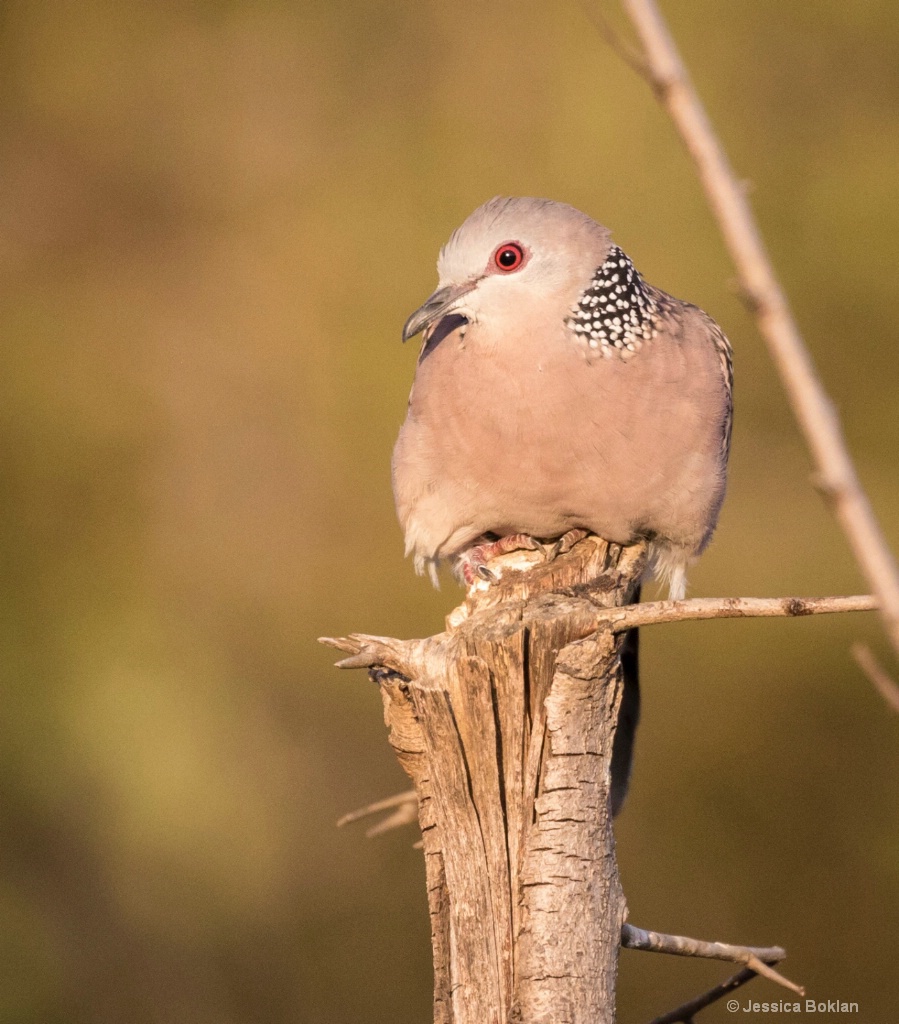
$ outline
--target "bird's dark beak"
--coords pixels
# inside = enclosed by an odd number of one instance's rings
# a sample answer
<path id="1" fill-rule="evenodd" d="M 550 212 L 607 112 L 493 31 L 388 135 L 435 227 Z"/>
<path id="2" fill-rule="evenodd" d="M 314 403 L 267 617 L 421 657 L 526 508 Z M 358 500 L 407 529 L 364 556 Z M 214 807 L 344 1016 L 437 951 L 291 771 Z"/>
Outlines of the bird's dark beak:
<path id="1" fill-rule="evenodd" d="M 435 291 L 424 304 L 409 317 L 404 326 L 402 334 L 402 341 L 407 341 L 424 330 L 438 323 L 443 317 L 452 312 L 455 304 L 464 296 L 473 290 L 479 282 L 475 280 L 458 284 L 448 285 Z"/>

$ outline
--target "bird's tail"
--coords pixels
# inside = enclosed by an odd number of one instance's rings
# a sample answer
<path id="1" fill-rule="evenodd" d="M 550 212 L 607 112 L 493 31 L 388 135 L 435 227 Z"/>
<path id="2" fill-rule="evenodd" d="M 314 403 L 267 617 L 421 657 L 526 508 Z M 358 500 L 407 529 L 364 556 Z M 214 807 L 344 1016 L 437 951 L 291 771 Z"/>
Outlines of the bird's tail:
<path id="1" fill-rule="evenodd" d="M 638 628 L 627 630 L 622 644 L 620 656 L 623 680 L 623 691 L 617 727 L 613 743 L 611 766 L 611 808 L 613 816 L 619 813 L 626 797 L 631 770 L 635 737 L 640 711 L 640 698 L 638 664 L 639 640 Z M 633 604 L 640 601 L 640 586 L 634 593 Z"/>

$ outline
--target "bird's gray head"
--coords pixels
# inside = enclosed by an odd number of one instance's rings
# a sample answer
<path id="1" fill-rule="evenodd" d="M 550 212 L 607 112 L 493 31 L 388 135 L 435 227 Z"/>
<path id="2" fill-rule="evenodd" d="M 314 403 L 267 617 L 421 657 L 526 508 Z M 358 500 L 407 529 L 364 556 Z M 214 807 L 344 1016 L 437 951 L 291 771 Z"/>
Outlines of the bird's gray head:
<path id="1" fill-rule="evenodd" d="M 588 285 L 595 269 L 601 265 L 612 247 L 608 230 L 572 206 L 547 200 L 528 198 L 494 198 L 473 212 L 451 237 L 441 251 L 438 262 L 439 288 L 407 321 L 403 331 L 403 341 L 422 331 L 431 331 L 446 317 L 477 322 L 508 315 L 528 316 L 529 307 L 545 306 L 547 299 L 558 298 L 566 311 Z"/>

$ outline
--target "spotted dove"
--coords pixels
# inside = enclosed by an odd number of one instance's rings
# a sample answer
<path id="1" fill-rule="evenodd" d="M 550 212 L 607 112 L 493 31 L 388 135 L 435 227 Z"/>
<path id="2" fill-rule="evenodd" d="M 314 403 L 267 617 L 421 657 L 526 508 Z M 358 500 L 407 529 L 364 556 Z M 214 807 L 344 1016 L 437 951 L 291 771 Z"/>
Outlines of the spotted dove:
<path id="1" fill-rule="evenodd" d="M 532 198 L 495 198 L 475 211 L 452 235 L 439 254 L 439 289 L 405 322 L 404 341 L 423 331 L 423 342 L 407 414 L 393 454 L 393 484 L 399 519 L 419 573 L 446 559 L 466 567 L 466 553 L 480 543 L 522 535 L 548 540 L 581 528 L 621 545 L 648 539 L 653 573 L 668 581 L 672 599 L 684 596 L 687 567 L 708 545 L 723 501 L 732 415 L 731 347 L 717 324 L 701 310 L 646 283 L 606 228 L 567 204 Z M 629 642 L 625 704 L 633 726 L 619 730 L 617 804 L 623 799 L 637 710 L 636 635 Z"/>

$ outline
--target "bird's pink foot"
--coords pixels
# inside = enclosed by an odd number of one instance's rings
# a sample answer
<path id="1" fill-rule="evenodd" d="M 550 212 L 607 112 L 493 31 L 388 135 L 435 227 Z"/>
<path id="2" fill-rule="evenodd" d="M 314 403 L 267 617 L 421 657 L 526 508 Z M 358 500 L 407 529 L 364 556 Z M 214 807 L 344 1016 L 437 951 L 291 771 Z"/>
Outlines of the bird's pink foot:
<path id="1" fill-rule="evenodd" d="M 487 565 L 490 560 L 500 555 L 519 550 L 536 550 L 541 546 L 534 538 L 525 534 L 514 534 L 468 548 L 458 556 L 455 567 L 456 573 L 470 586 L 479 579 L 494 583 L 498 577 Z"/>

